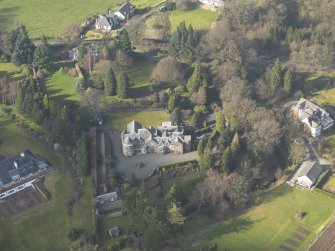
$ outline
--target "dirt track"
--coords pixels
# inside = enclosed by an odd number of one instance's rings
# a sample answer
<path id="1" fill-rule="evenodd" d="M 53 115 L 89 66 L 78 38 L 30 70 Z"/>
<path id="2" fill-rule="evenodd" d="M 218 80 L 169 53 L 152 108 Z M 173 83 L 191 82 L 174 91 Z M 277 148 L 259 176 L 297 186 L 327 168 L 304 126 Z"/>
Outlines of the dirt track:
<path id="1" fill-rule="evenodd" d="M 309 251 L 335 251 L 335 220 L 321 235 L 311 247 L 310 247 Z"/>

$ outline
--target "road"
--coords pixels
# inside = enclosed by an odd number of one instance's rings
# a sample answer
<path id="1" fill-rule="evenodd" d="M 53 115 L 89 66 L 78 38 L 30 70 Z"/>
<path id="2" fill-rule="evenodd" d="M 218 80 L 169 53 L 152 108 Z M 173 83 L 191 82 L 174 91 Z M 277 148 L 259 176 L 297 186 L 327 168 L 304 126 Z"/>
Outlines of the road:
<path id="1" fill-rule="evenodd" d="M 142 179 L 153 173 L 151 172 L 160 165 L 171 163 L 199 159 L 196 151 L 184 154 L 171 154 L 173 153 L 163 155 L 155 154 L 140 155 L 131 157 L 125 157 L 122 153 L 121 142 L 121 138 L 120 133 L 108 133 L 111 138 L 112 146 L 112 152 L 114 160 L 113 166 L 119 171 L 121 175 L 128 178 L 134 173 L 137 179 Z M 139 168 L 139 163 L 143 163 L 143 167 Z"/>

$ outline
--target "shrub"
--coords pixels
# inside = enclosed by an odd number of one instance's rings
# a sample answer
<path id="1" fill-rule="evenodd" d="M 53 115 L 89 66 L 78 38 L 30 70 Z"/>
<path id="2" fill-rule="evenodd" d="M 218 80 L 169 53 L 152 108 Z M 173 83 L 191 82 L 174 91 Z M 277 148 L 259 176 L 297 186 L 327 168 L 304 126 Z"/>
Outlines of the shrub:
<path id="1" fill-rule="evenodd" d="M 82 229 L 78 229 L 75 228 L 71 229 L 67 236 L 69 240 L 74 241 L 78 239 L 84 232 L 84 230 Z"/>

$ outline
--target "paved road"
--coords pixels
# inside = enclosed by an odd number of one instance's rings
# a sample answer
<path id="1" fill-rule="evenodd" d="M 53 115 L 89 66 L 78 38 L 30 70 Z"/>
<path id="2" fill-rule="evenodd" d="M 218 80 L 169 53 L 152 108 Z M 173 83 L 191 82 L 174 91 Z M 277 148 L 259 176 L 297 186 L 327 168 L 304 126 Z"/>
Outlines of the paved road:
<path id="1" fill-rule="evenodd" d="M 198 159 L 198 156 L 196 151 L 184 154 L 172 154 L 172 153 L 164 155 L 154 154 L 141 155 L 130 157 L 126 157 L 122 154 L 121 141 L 120 133 L 108 133 L 111 138 L 112 146 L 112 151 L 113 157 L 116 162 L 113 166 L 121 173 L 121 175 L 128 178 L 134 173 L 138 179 L 142 179 L 152 173 L 152 171 L 160 165 L 165 164 L 176 162 Z M 143 163 L 144 165 L 141 169 L 139 166 L 139 163 Z"/>
<path id="2" fill-rule="evenodd" d="M 101 141 L 101 153 L 103 161 L 102 160 L 101 169 L 101 173 L 100 171 L 101 176 L 100 179 L 101 183 L 106 183 L 106 168 L 105 157 L 106 159 L 105 152 L 105 133 L 103 132 L 100 133 Z"/>

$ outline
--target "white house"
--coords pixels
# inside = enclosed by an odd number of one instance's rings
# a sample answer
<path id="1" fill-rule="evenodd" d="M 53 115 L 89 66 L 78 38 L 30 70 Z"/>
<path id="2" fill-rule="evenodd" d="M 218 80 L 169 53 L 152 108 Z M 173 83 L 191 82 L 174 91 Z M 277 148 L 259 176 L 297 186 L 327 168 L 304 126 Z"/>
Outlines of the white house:
<path id="1" fill-rule="evenodd" d="M 218 8 L 219 7 L 223 6 L 224 4 L 224 0 L 200 0 L 198 1 L 204 4 L 213 6 Z"/>
<path id="2" fill-rule="evenodd" d="M 118 16 L 112 13 L 108 13 L 107 15 L 99 15 L 96 20 L 95 27 L 97 30 L 101 30 L 109 32 L 110 31 L 113 29 L 115 29 L 118 24 Z"/>
<path id="3" fill-rule="evenodd" d="M 310 188 L 315 184 L 316 184 L 319 177 L 322 173 L 323 169 L 316 161 L 308 160 L 302 163 L 299 168 L 294 175 L 287 183 L 293 186 L 298 185 L 303 187 Z"/>
<path id="4" fill-rule="evenodd" d="M 133 6 L 130 2 L 126 1 L 128 2 L 123 3 L 118 10 L 113 13 L 119 18 L 119 19 L 123 21 L 126 20 L 130 19 L 135 13 L 135 6 Z"/>
<path id="5" fill-rule="evenodd" d="M 297 103 L 292 109 L 293 116 L 297 117 L 298 121 L 302 122 L 305 126 L 305 130 L 313 137 L 317 137 L 321 135 L 321 131 L 330 128 L 333 124 L 333 119 L 330 117 L 328 112 L 324 109 L 308 100 L 301 98 Z"/>

